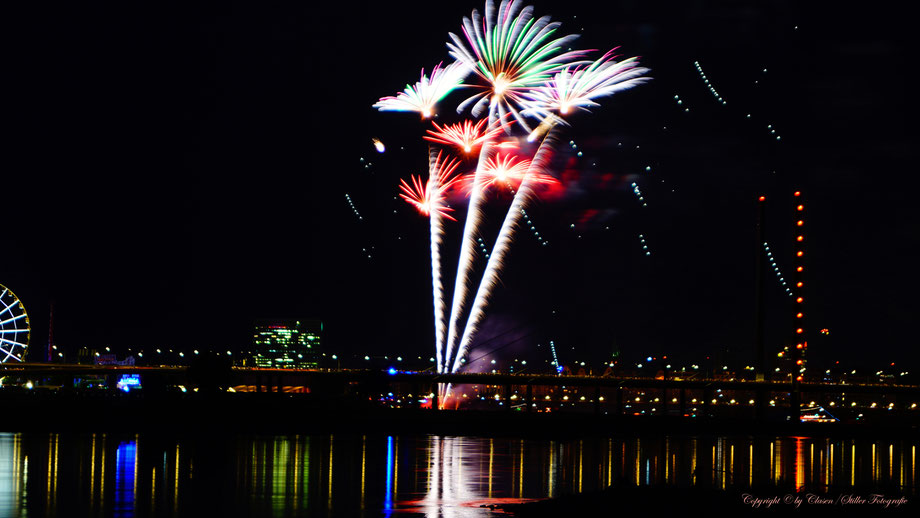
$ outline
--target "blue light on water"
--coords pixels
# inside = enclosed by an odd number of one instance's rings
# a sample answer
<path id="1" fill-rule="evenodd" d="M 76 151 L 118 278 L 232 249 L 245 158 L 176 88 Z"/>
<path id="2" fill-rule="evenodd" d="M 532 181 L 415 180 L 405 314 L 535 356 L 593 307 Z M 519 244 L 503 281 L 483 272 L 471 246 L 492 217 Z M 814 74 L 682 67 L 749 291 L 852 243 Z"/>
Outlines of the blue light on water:
<path id="1" fill-rule="evenodd" d="M 558 373 L 564 372 L 563 371 L 563 367 L 561 366 L 557 366 L 556 369 Z"/>
<path id="2" fill-rule="evenodd" d="M 116 455 L 115 499 L 114 506 L 114 516 L 119 517 L 133 517 L 135 513 L 135 496 L 134 492 L 135 482 L 136 441 L 125 442 L 120 443 L 117 449 Z"/>
<path id="3" fill-rule="evenodd" d="M 386 491 L 384 501 L 384 508 L 385 516 L 390 517 L 393 510 L 393 495 L 394 457 L 394 443 L 392 435 L 387 437 L 387 464 L 386 487 Z"/>
<path id="4" fill-rule="evenodd" d="M 390 367 L 388 370 L 388 372 L 390 375 L 394 375 L 398 372 L 397 371 L 394 367 Z"/>

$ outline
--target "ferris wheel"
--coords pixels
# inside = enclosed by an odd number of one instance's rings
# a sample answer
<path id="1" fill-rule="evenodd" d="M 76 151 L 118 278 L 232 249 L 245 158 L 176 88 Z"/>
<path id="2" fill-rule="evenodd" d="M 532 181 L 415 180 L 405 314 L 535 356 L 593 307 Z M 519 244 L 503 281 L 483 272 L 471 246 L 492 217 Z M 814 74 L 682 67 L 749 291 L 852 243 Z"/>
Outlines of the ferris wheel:
<path id="1" fill-rule="evenodd" d="M 29 341 L 30 330 L 28 316 L 22 303 L 11 290 L 0 284 L 0 363 L 14 360 L 19 362 L 23 361 Z"/>

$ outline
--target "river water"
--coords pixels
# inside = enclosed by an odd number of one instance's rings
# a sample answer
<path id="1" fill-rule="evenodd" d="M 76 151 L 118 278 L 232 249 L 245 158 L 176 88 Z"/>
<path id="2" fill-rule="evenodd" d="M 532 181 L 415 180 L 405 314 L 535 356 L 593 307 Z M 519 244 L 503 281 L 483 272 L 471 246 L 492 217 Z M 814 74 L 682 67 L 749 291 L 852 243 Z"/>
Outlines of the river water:
<path id="1" fill-rule="evenodd" d="M 625 484 L 688 487 L 693 486 L 729 490 L 755 487 L 820 492 L 843 488 L 879 488 L 911 498 L 917 497 L 916 456 L 920 440 L 841 440 L 803 437 L 633 436 L 563 440 L 526 440 L 507 438 L 433 436 L 343 435 L 227 436 L 0 433 L 0 516 L 383 516 L 480 517 L 497 515 L 482 505 L 539 499 L 602 489 L 611 484 Z"/>

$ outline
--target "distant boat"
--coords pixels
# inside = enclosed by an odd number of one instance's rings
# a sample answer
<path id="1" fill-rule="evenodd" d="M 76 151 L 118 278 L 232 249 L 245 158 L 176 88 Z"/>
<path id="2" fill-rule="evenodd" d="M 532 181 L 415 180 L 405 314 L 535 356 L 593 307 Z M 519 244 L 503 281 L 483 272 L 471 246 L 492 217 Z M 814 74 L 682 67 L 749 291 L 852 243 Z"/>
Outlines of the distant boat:
<path id="1" fill-rule="evenodd" d="M 818 405 L 811 407 L 802 407 L 800 413 L 800 421 L 805 422 L 828 423 L 839 422 L 839 419 L 831 414 L 820 405 Z"/>

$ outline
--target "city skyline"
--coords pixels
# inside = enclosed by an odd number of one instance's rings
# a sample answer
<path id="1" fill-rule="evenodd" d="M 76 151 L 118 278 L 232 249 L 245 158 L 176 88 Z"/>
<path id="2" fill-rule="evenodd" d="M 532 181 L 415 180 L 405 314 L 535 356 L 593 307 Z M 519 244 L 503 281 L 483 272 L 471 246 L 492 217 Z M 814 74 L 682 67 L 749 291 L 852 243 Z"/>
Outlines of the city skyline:
<path id="1" fill-rule="evenodd" d="M 418 78 L 418 69 L 450 61 L 443 41 L 480 2 L 437 8 L 418 2 L 397 11 L 366 5 L 356 18 L 292 7 L 187 11 L 119 12 L 102 19 L 80 18 L 100 35 L 93 40 L 68 24 L 64 13 L 24 16 L 31 33 L 21 64 L 13 163 L 20 165 L 7 179 L 8 206 L 18 222 L 0 265 L 0 280 L 24 301 L 32 322 L 32 346 L 44 347 L 53 302 L 55 342 L 68 345 L 146 346 L 248 340 L 253 320 L 269 317 L 318 318 L 327 323 L 324 347 L 350 353 L 431 355 L 433 339 L 426 227 L 397 196 L 398 179 L 424 171 L 420 121 L 375 112 L 370 105 Z M 582 1 L 564 5 L 536 2 L 539 11 L 563 22 L 563 30 L 584 34 L 578 45 L 596 49 L 620 45 L 623 55 L 640 55 L 653 80 L 595 110 L 563 138 L 578 145 L 567 152 L 569 189 L 529 211 L 547 246 L 521 234 L 480 338 L 511 342 L 507 354 L 543 354 L 550 340 L 594 357 L 651 353 L 695 356 L 753 349 L 756 197 L 767 196 L 770 242 L 781 269 L 791 268 L 791 192 L 802 190 L 809 206 L 810 327 L 830 330 L 808 354 L 823 359 L 830 349 L 847 360 L 869 348 L 883 361 L 917 361 L 910 334 L 916 313 L 918 226 L 909 167 L 915 157 L 904 27 L 895 10 L 826 15 L 825 5 L 735 9 L 706 6 L 661 13 L 650 7 L 598 7 Z M 767 278 L 767 355 L 791 338 L 783 287 Z M 376 153 L 372 137 L 386 144 L 386 153 Z M 334 41 L 336 53 L 320 50 Z"/>

